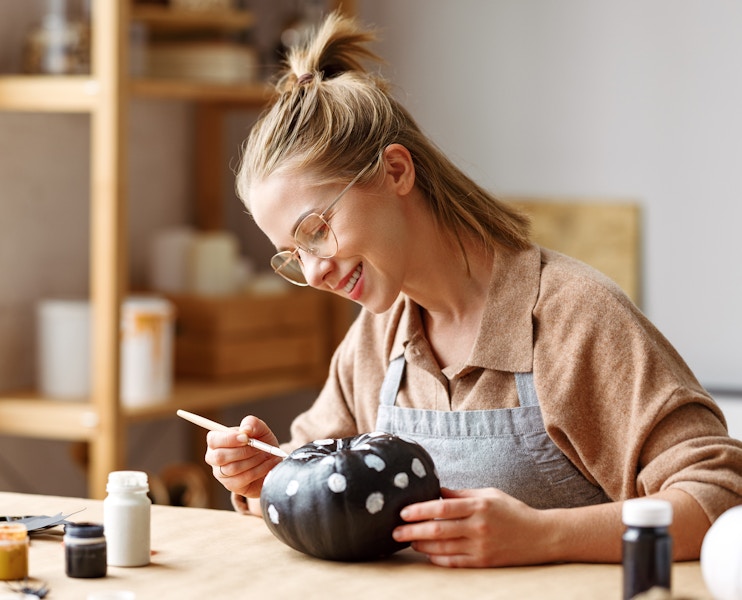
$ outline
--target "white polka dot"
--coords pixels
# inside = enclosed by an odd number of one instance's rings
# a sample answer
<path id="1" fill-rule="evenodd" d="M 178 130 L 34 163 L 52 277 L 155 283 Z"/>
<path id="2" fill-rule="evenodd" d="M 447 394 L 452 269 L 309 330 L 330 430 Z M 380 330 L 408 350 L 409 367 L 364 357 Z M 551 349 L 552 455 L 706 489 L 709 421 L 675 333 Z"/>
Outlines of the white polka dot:
<path id="1" fill-rule="evenodd" d="M 299 488 L 299 482 L 296 480 L 290 480 L 286 488 L 286 494 L 289 496 L 294 496 L 297 492 Z"/>
<path id="2" fill-rule="evenodd" d="M 405 472 L 401 472 L 394 476 L 394 485 L 398 488 L 402 489 L 406 488 L 409 484 L 409 476 Z"/>
<path id="3" fill-rule="evenodd" d="M 305 452 L 296 452 L 291 454 L 291 458 L 297 460 L 301 460 L 311 458 L 313 458 L 315 455 L 311 453 Z"/>
<path id="4" fill-rule="evenodd" d="M 278 525 L 279 521 L 279 515 L 277 510 L 274 505 L 270 504 L 268 508 L 268 513 L 270 520 L 273 524 Z"/>
<path id="5" fill-rule="evenodd" d="M 372 450 L 372 448 L 369 444 L 365 443 L 364 444 L 360 444 L 354 447 L 353 450 L 356 451 L 368 450 Z"/>
<path id="6" fill-rule="evenodd" d="M 427 475 L 426 470 L 422 462 L 418 458 L 414 458 L 411 466 L 412 472 L 420 478 L 423 478 Z"/>
<path id="7" fill-rule="evenodd" d="M 331 445 L 335 443 L 335 439 L 326 438 L 328 439 L 325 439 L 317 440 L 313 442 L 315 445 L 324 446 Z"/>
<path id="8" fill-rule="evenodd" d="M 374 492 L 367 497 L 366 502 L 366 507 L 367 511 L 371 514 L 375 514 L 379 512 L 383 509 L 384 503 L 384 497 L 382 493 L 378 492 Z"/>
<path id="9" fill-rule="evenodd" d="M 367 466 L 371 469 L 373 469 L 379 472 L 383 471 L 386 467 L 386 464 L 382 458 L 373 454 L 369 454 L 364 457 L 364 461 Z"/>
<path id="10" fill-rule="evenodd" d="M 320 464 L 325 465 L 330 464 L 334 464 L 335 460 L 334 456 L 330 455 L 323 458 L 320 462 Z"/>
<path id="11" fill-rule="evenodd" d="M 347 484 L 346 478 L 341 474 L 337 473 L 333 473 L 327 480 L 327 484 L 331 491 L 338 493 L 345 491 Z"/>

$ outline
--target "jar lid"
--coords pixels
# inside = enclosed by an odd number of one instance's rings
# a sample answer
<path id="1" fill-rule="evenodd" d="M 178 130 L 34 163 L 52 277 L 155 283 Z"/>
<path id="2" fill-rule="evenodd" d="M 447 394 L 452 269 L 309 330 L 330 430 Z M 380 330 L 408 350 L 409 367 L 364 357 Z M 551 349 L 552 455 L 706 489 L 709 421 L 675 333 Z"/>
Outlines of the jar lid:
<path id="1" fill-rule="evenodd" d="M 641 527 L 664 527 L 669 526 L 672 522 L 673 512 L 671 503 L 664 500 L 649 498 L 638 498 L 625 501 L 622 508 L 622 515 L 623 523 L 630 526 Z"/>
<path id="2" fill-rule="evenodd" d="M 158 315 L 166 317 L 172 316 L 174 312 L 174 305 L 170 301 L 163 297 L 151 295 L 152 296 L 140 295 L 132 295 L 125 298 L 121 306 L 122 316 L 133 316 L 141 314 L 147 314 Z"/>
<path id="3" fill-rule="evenodd" d="M 108 474 L 107 491 L 149 491 L 147 472 L 140 471 L 115 471 Z"/>
<path id="4" fill-rule="evenodd" d="M 66 523 L 64 529 L 64 534 L 68 536 L 80 538 L 98 538 L 103 536 L 104 529 L 102 525 L 97 523 L 83 522 L 78 523 Z"/>
<path id="5" fill-rule="evenodd" d="M 4 522 L 0 523 L 0 540 L 7 541 L 24 540 L 27 536 L 27 528 L 25 524 L 13 522 Z"/>

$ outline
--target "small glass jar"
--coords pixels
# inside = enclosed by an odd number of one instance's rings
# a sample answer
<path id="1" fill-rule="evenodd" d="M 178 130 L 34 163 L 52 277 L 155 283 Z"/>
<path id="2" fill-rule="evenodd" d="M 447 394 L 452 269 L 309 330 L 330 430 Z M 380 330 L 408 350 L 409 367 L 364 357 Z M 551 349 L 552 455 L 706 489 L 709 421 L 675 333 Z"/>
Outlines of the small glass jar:
<path id="1" fill-rule="evenodd" d="M 45 0 L 46 9 L 40 22 L 30 30 L 25 40 L 23 66 L 24 73 L 31 74 L 63 75 L 86 74 L 90 72 L 90 28 L 89 19 L 85 17 L 71 17 L 68 8 L 68 0 Z"/>
<path id="2" fill-rule="evenodd" d="M 648 498 L 639 498 L 625 501 L 622 510 L 622 519 L 626 527 L 623 537 L 623 599 L 628 600 L 655 587 L 671 591 L 672 541 L 668 528 L 672 521 L 673 513 L 671 504 L 663 500 Z"/>
<path id="3" fill-rule="evenodd" d="M 67 523 L 64 529 L 64 536 L 66 575 L 75 578 L 98 578 L 105 577 L 107 572 L 107 559 L 106 542 L 103 525 L 94 523 Z"/>
<path id="4" fill-rule="evenodd" d="M 26 578 L 28 575 L 28 548 L 29 542 L 27 529 L 25 525 L 21 523 L 7 522 L 5 523 L 0 523 L 0 580 L 17 580 Z"/>

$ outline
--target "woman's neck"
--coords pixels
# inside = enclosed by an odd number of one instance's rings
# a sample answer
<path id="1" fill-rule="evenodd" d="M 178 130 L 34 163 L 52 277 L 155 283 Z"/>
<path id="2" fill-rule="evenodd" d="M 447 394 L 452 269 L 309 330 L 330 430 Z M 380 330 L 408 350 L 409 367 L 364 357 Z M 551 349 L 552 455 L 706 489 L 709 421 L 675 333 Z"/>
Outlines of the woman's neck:
<path id="1" fill-rule="evenodd" d="M 415 270 L 418 274 L 404 292 L 421 307 L 421 315 L 427 338 L 441 368 L 465 362 L 469 356 L 476 340 L 485 306 L 493 265 L 493 254 L 471 239 L 464 239 L 462 245 L 453 236 L 444 243 L 431 244 L 423 263 Z"/>

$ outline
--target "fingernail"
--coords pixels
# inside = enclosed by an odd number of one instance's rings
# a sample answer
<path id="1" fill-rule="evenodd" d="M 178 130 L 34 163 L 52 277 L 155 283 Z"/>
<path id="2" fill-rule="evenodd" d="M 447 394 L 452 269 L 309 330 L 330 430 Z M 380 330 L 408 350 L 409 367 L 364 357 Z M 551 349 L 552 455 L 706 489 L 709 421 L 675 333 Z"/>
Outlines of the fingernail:
<path id="1" fill-rule="evenodd" d="M 409 516 L 409 511 L 406 509 L 402 509 L 401 513 L 400 511 L 400 516 L 401 518 L 406 520 Z"/>
<path id="2" fill-rule="evenodd" d="M 249 439 L 248 435 L 245 433 L 240 432 L 236 437 L 237 441 L 243 444 L 247 444 Z"/>

